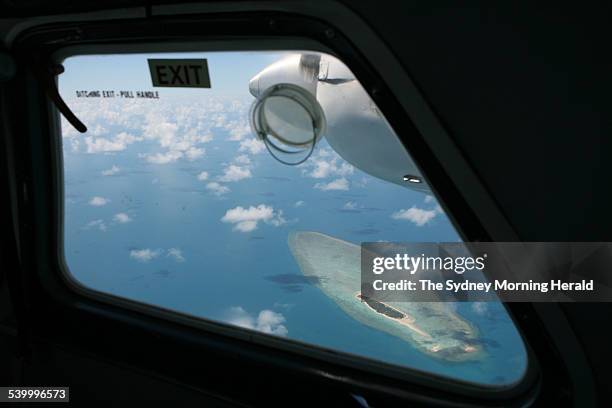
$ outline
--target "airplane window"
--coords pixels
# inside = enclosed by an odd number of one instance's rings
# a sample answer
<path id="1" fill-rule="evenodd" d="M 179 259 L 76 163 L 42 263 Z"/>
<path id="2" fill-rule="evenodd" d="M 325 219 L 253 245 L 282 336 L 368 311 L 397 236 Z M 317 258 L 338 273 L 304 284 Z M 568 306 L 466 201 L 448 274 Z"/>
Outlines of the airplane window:
<path id="1" fill-rule="evenodd" d="M 359 296 L 361 241 L 448 242 L 461 240 L 424 179 L 382 115 L 348 68 L 333 56 L 311 52 L 248 52 L 224 52 L 102 55 L 73 56 L 64 61 L 65 71 L 59 78 L 60 93 L 88 130 L 81 134 L 62 118 L 64 189 L 64 250 L 70 278 L 88 289 L 198 317 L 420 371 L 487 386 L 507 386 L 518 382 L 526 371 L 527 359 L 523 340 L 500 302 L 424 303 L 418 314 L 408 316 L 405 310 Z"/>

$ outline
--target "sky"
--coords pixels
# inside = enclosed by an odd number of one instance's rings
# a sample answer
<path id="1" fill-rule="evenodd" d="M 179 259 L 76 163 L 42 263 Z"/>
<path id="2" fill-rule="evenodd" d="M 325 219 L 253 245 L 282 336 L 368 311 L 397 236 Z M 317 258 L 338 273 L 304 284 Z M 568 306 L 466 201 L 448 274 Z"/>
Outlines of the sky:
<path id="1" fill-rule="evenodd" d="M 65 257 L 71 276 L 85 287 L 163 308 L 278 336 L 458 379 L 490 385 L 512 383 L 520 378 L 526 367 L 525 347 L 501 303 L 469 303 L 449 305 L 479 329 L 488 352 L 486 360 L 450 365 L 419 352 L 407 342 L 363 325 L 350 317 L 302 275 L 286 241 L 291 231 L 316 231 L 357 244 L 367 241 L 432 242 L 456 242 L 460 238 L 434 197 L 372 177 L 344 161 L 322 138 L 311 157 L 301 166 L 286 166 L 271 158 L 264 145 L 253 137 L 248 119 L 253 98 L 248 91 L 248 80 L 264 67 L 288 54 L 264 52 L 208 53 L 87 56 L 69 57 L 59 81 L 60 92 L 76 115 L 88 126 L 88 132 L 82 135 L 62 120 L 65 192 Z M 173 89 L 152 87 L 146 58 L 207 58 L 211 80 L 211 89 Z M 78 90 L 159 91 L 159 99 L 76 98 Z"/>
<path id="2" fill-rule="evenodd" d="M 135 90 L 140 89 L 153 90 L 147 60 L 151 58 L 173 58 L 168 54 L 128 54 L 121 57 L 120 71 L 117 70 L 117 57 L 113 55 L 99 55 L 74 57 L 66 59 L 63 64 L 67 73 L 60 77 L 62 95 L 70 96 L 74 94 L 76 90 L 86 89 L 118 89 Z M 264 53 L 258 52 L 247 52 L 233 53 L 211 52 L 204 55 L 208 62 L 212 89 L 203 91 L 202 89 L 172 89 L 166 88 L 162 90 L 165 96 L 175 95 L 200 97 L 209 94 L 240 97 L 245 95 L 245 86 L 253 75 L 289 52 Z M 179 58 L 203 58 L 202 53 L 181 53 Z M 248 64 L 243 63 L 248 58 Z"/>

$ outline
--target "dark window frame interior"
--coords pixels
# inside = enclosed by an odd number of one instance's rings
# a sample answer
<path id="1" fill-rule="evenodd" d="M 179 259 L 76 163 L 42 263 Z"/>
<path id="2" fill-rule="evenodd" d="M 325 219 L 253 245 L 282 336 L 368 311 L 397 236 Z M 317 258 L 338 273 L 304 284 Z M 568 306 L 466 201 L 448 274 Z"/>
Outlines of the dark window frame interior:
<path id="1" fill-rule="evenodd" d="M 69 289 L 62 277 L 63 255 L 61 242 L 62 190 L 61 142 L 58 138 L 57 112 L 47 101 L 30 72 L 22 70 L 13 85 L 13 118 L 28 117 L 28 123 L 12 120 L 11 129 L 23 137 L 14 139 L 14 149 L 23 160 L 16 164 L 19 181 L 20 238 L 28 298 L 34 305 L 27 317 L 34 323 L 36 336 L 46 341 L 80 348 L 80 343 L 94 342 L 91 347 L 110 359 L 121 359 L 157 372 L 171 373 L 187 383 L 199 383 L 198 363 L 239 364 L 255 376 L 262 367 L 274 367 L 280 384 L 302 380 L 329 389 L 337 388 L 364 395 L 368 401 L 412 401 L 443 406 L 451 402 L 505 405 L 526 403 L 541 395 L 571 388 L 560 357 L 556 356 L 530 304 L 508 304 L 507 308 L 524 337 L 530 368 L 522 382 L 510 389 L 487 389 L 411 373 L 403 378 L 368 371 L 361 366 L 352 366 L 331 353 L 327 360 L 304 353 L 292 353 L 269 345 L 276 340 L 255 341 L 256 335 L 231 328 L 243 338 L 230 338 L 221 333 L 205 332 L 189 325 L 190 321 L 164 320 L 122 307 L 119 299 L 109 303 L 86 297 Z M 489 240 L 487 233 L 396 100 L 385 81 L 377 75 L 375 67 L 355 49 L 349 39 L 336 29 L 320 21 L 294 15 L 271 13 L 237 13 L 182 18 L 176 17 L 114 22 L 75 23 L 35 27 L 20 36 L 16 44 L 20 64 L 51 63 L 54 52 L 69 46 L 112 44 L 161 43 L 259 38 L 310 38 L 326 47 L 342 59 L 353 71 L 385 116 L 428 179 L 463 238 L 468 241 Z M 170 356 L 191 358 L 184 373 L 177 374 L 171 369 L 177 367 Z M 183 345 L 170 355 L 165 347 L 177 344 Z M 99 330 L 109 330 L 108 335 L 92 338 Z M 155 354 L 156 361 L 148 361 L 147 352 Z M 535 368 L 536 358 L 547 363 Z M 146 346 L 134 339 L 148 339 Z M 222 390 L 228 386 L 211 382 Z M 17 86 L 27 89 L 24 94 Z"/>

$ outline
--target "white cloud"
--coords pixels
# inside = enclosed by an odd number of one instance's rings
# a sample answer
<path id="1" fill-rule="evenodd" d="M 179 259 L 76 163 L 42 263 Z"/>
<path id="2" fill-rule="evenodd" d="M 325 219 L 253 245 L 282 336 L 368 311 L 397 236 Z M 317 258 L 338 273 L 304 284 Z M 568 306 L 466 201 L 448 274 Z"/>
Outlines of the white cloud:
<path id="1" fill-rule="evenodd" d="M 205 149 L 201 148 L 191 147 L 185 151 L 185 155 L 186 157 L 189 161 L 193 161 L 201 157 L 205 154 Z"/>
<path id="2" fill-rule="evenodd" d="M 488 303 L 486 302 L 473 302 L 471 307 L 473 312 L 478 315 L 483 316 L 487 314 L 488 314 Z"/>
<path id="3" fill-rule="evenodd" d="M 345 178 L 340 178 L 332 181 L 328 183 L 319 183 L 315 184 L 315 188 L 319 189 L 323 191 L 341 190 L 344 191 L 349 190 L 349 184 L 347 179 Z"/>
<path id="4" fill-rule="evenodd" d="M 252 175 L 249 168 L 235 165 L 228 165 L 224 170 L 224 174 L 219 179 L 220 181 L 227 182 L 234 182 L 248 178 L 252 178 Z"/>
<path id="5" fill-rule="evenodd" d="M 321 179 L 329 177 L 345 177 L 353 174 L 354 170 L 353 166 L 343 160 L 329 149 L 323 148 L 318 151 L 314 157 L 305 163 L 302 170 L 302 174 L 312 178 Z"/>
<path id="6" fill-rule="evenodd" d="M 217 182 L 211 182 L 206 185 L 206 189 L 212 191 L 215 195 L 220 196 L 230 192 L 229 188 Z"/>
<path id="7" fill-rule="evenodd" d="M 161 249 L 156 249 L 154 250 L 147 248 L 143 249 L 136 249 L 130 251 L 130 257 L 140 262 L 148 262 L 162 255 L 164 251 Z M 181 250 L 178 248 L 171 248 L 166 251 L 166 257 L 172 258 L 177 262 L 184 262 L 185 260 Z"/>
<path id="8" fill-rule="evenodd" d="M 164 112 L 150 112 L 146 117 L 146 122 L 143 126 L 143 133 L 146 139 L 154 140 L 166 151 L 153 154 L 142 155 L 151 163 L 158 164 L 170 163 L 184 158 L 192 162 L 205 154 L 205 149 L 197 145 L 210 142 L 213 138 L 203 124 L 195 119 L 197 115 L 198 107 L 192 104 L 165 108 Z M 167 119 L 171 116 L 172 120 Z"/>
<path id="9" fill-rule="evenodd" d="M 396 212 L 391 215 L 393 219 L 403 220 L 407 220 L 412 222 L 418 226 L 422 226 L 426 224 L 432 220 L 439 213 L 435 210 L 428 210 L 422 209 L 414 206 L 408 209 L 403 209 Z"/>
<path id="10" fill-rule="evenodd" d="M 265 333 L 276 334 L 276 335 L 285 336 L 289 333 L 287 329 L 282 323 L 286 321 L 285 317 L 281 314 L 270 310 L 261 310 L 257 318 L 256 329 Z"/>
<path id="11" fill-rule="evenodd" d="M 298 208 L 299 207 L 303 206 L 305 203 L 304 201 L 300 200 L 296 202 L 295 201 L 294 207 Z"/>
<path id="12" fill-rule="evenodd" d="M 282 211 L 274 211 L 273 207 L 261 204 L 256 207 L 252 206 L 248 208 L 244 208 L 240 206 L 228 210 L 220 220 L 223 222 L 235 224 L 234 229 L 241 232 L 249 232 L 256 229 L 260 221 L 276 226 L 280 226 L 288 222 L 284 219 Z"/>
<path id="13" fill-rule="evenodd" d="M 258 221 L 254 220 L 247 220 L 239 222 L 235 225 L 234 229 L 241 232 L 250 232 L 256 229 L 257 227 Z"/>
<path id="14" fill-rule="evenodd" d="M 202 171 L 202 172 L 198 174 L 197 179 L 201 181 L 206 181 L 209 177 L 209 173 L 205 171 Z"/>
<path id="15" fill-rule="evenodd" d="M 430 203 L 434 201 L 434 197 L 430 195 L 426 195 L 424 201 L 426 203 Z"/>
<path id="16" fill-rule="evenodd" d="M 78 152 L 79 150 L 80 145 L 80 141 L 77 136 L 72 136 L 74 137 L 68 137 L 69 142 L 70 140 L 71 150 L 74 152 Z"/>
<path id="17" fill-rule="evenodd" d="M 103 206 L 110 202 L 110 200 L 106 198 L 98 196 L 93 196 L 89 202 L 90 205 L 95 206 Z"/>
<path id="18" fill-rule="evenodd" d="M 287 221 L 283 216 L 283 212 L 282 210 L 278 210 L 273 218 L 268 221 L 270 224 L 276 227 L 281 226 L 287 223 Z"/>
<path id="19" fill-rule="evenodd" d="M 112 139 L 102 138 L 98 138 L 90 136 L 85 137 L 85 142 L 87 146 L 86 153 L 101 153 L 116 152 L 125 150 L 129 144 L 142 140 L 142 138 L 134 136 L 125 132 L 121 132 Z"/>
<path id="20" fill-rule="evenodd" d="M 313 178 L 322 179 L 320 178 L 335 177 L 344 177 L 353 174 L 354 170 L 353 166 L 345 162 L 340 162 L 339 164 L 339 159 L 336 157 L 330 160 L 318 159 L 313 160 L 309 165 L 313 167 L 312 171 L 307 175 Z"/>
<path id="21" fill-rule="evenodd" d="M 128 223 L 132 221 L 128 214 L 124 213 L 118 213 L 113 216 L 114 221 L 115 221 L 119 223 Z"/>
<path id="22" fill-rule="evenodd" d="M 156 114 L 152 113 L 147 116 L 147 123 L 143 130 L 144 134 L 147 139 L 156 139 L 162 147 L 171 148 L 176 142 L 176 134 L 178 130 L 178 125 L 175 123 L 171 123 L 167 121 L 162 117 Z"/>
<path id="23" fill-rule="evenodd" d="M 370 180 L 366 177 L 361 177 L 360 180 L 356 181 L 353 181 L 353 185 L 357 186 L 358 187 L 366 187 Z"/>
<path id="24" fill-rule="evenodd" d="M 251 162 L 250 158 L 245 154 L 243 154 L 238 156 L 233 160 L 236 162 L 236 163 L 244 165 L 249 165 Z"/>
<path id="25" fill-rule="evenodd" d="M 197 98 L 175 100 L 90 100 L 76 99 L 69 101 L 73 110 L 88 126 L 87 135 L 81 135 L 62 117 L 62 134 L 66 146 L 74 152 L 103 153 L 119 152 L 128 149 L 132 143 L 148 140 L 158 145 L 158 149 L 145 151 L 150 153 L 142 156 L 152 163 L 162 164 L 180 160 L 197 160 L 206 154 L 203 145 L 213 140 L 214 128 L 223 127 L 232 139 L 244 141 L 251 132 L 247 117 L 250 101 L 223 97 L 213 97 L 205 99 Z M 262 146 L 246 143 L 244 147 L 245 151 L 260 150 Z M 115 134 L 117 128 L 121 129 L 121 133 Z"/>
<path id="26" fill-rule="evenodd" d="M 125 149 L 127 145 L 119 142 L 110 140 L 105 138 L 100 138 L 86 137 L 85 140 L 87 147 L 87 153 L 113 152 L 121 151 Z"/>
<path id="27" fill-rule="evenodd" d="M 235 229 L 245 232 L 255 230 L 258 222 L 271 219 L 274 215 L 274 211 L 272 207 L 261 204 L 257 207 L 251 206 L 247 209 L 240 206 L 227 210 L 226 214 L 222 217 L 221 221 L 236 224 Z"/>
<path id="28" fill-rule="evenodd" d="M 243 138 L 251 133 L 251 129 L 249 123 L 245 121 L 241 122 L 231 122 L 224 127 L 227 129 L 230 135 L 229 140 L 234 141 L 241 141 Z"/>
<path id="29" fill-rule="evenodd" d="M 168 151 L 164 153 L 148 154 L 143 154 L 139 157 L 144 157 L 147 162 L 154 164 L 166 164 L 174 162 L 183 157 L 183 153 L 179 151 Z"/>
<path id="30" fill-rule="evenodd" d="M 102 231 L 106 231 L 107 229 L 106 225 L 105 224 L 102 219 L 98 219 L 88 223 L 85 228 L 88 229 L 93 228 L 97 228 Z"/>
<path id="31" fill-rule="evenodd" d="M 357 204 L 355 202 L 349 201 L 344 204 L 342 208 L 346 210 L 353 210 L 357 208 Z"/>
<path id="32" fill-rule="evenodd" d="M 243 152 L 246 151 L 252 154 L 258 154 L 264 151 L 266 148 L 263 142 L 258 140 L 254 138 L 250 138 L 240 142 L 239 151 Z"/>
<path id="33" fill-rule="evenodd" d="M 200 130 L 197 126 L 196 128 L 192 128 L 185 132 L 184 138 L 190 141 L 195 144 L 206 143 L 208 143 L 214 139 L 212 133 L 207 133 L 201 136 L 199 134 Z"/>
<path id="34" fill-rule="evenodd" d="M 153 259 L 159 256 L 161 251 L 157 250 L 153 250 L 146 248 L 147 249 L 131 250 L 130 253 L 130 257 L 140 262 L 148 262 Z"/>
<path id="35" fill-rule="evenodd" d="M 185 260 L 184 255 L 183 257 L 182 252 L 180 249 L 176 248 L 169 248 L 167 252 L 167 256 L 175 259 L 175 261 L 180 262 L 184 262 Z"/>
<path id="36" fill-rule="evenodd" d="M 107 130 L 99 123 L 92 127 L 87 129 L 88 134 L 91 134 L 95 136 L 98 136 L 102 134 L 107 132 Z"/>
<path id="37" fill-rule="evenodd" d="M 227 318 L 228 323 L 241 327 L 259 331 L 280 336 L 285 336 L 289 333 L 284 323 L 287 321 L 282 314 L 267 309 L 260 311 L 256 318 L 251 315 L 240 306 L 230 308 L 228 319 Z"/>
<path id="38" fill-rule="evenodd" d="M 117 174 L 120 170 L 119 166 L 113 165 L 110 169 L 102 171 L 101 174 L 104 176 L 111 176 Z"/>
<path id="39" fill-rule="evenodd" d="M 328 157 L 332 155 L 331 150 L 332 149 L 326 148 L 322 148 L 321 150 L 320 148 L 316 154 L 316 157 Z"/>

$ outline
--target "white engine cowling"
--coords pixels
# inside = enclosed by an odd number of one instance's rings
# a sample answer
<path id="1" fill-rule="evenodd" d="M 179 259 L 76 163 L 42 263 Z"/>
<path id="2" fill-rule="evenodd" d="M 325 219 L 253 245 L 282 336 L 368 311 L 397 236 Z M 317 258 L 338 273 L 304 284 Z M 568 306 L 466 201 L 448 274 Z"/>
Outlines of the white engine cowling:
<path id="1" fill-rule="evenodd" d="M 425 193 L 430 193 L 429 187 L 402 144 L 367 93 L 348 68 L 336 58 L 327 55 L 309 54 L 295 54 L 282 59 L 272 64 L 251 79 L 248 87 L 252 95 L 259 98 L 272 86 L 282 84 L 293 84 L 305 90 L 316 98 L 324 113 L 326 124 L 324 135 L 331 147 L 345 160 L 357 168 L 375 177 Z M 291 116 L 281 110 L 279 105 L 279 111 L 274 115 L 276 121 L 283 117 L 290 121 Z"/>

